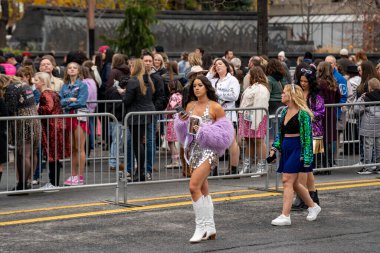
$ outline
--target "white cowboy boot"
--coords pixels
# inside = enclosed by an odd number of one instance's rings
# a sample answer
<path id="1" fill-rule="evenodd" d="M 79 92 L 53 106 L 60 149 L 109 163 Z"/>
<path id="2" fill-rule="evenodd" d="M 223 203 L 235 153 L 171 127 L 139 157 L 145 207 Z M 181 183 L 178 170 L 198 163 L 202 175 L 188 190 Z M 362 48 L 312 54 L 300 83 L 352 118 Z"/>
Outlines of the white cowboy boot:
<path id="1" fill-rule="evenodd" d="M 204 221 L 205 231 L 206 232 L 204 238 L 203 236 L 202 240 L 215 240 L 216 236 L 216 232 L 214 218 L 214 207 L 211 196 L 209 195 L 208 195 L 204 198 L 205 202 L 205 217 Z"/>
<path id="2" fill-rule="evenodd" d="M 204 224 L 205 202 L 204 196 L 202 195 L 195 203 L 193 200 L 193 206 L 195 214 L 195 218 L 196 228 L 194 233 L 192 237 L 189 241 L 192 243 L 196 243 L 200 242 L 206 233 Z"/>

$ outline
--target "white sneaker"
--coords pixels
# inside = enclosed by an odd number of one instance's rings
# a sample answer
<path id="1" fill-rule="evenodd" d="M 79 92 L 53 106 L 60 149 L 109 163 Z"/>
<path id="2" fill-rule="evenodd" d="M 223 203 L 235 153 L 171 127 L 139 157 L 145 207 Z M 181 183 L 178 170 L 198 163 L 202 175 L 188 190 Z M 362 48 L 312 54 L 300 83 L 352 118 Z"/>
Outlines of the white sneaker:
<path id="1" fill-rule="evenodd" d="M 56 188 L 59 188 L 53 185 L 49 182 L 49 183 L 46 184 L 39 189 L 43 189 L 45 193 L 46 192 L 56 192 L 60 191 Z"/>
<path id="2" fill-rule="evenodd" d="M 291 222 L 290 215 L 288 216 L 286 216 L 282 214 L 281 215 L 276 218 L 277 219 L 272 220 L 271 224 L 275 226 L 282 226 L 291 225 Z"/>
<path id="3" fill-rule="evenodd" d="M 321 211 L 321 207 L 318 204 L 314 203 L 314 207 L 308 208 L 308 214 L 306 218 L 306 220 L 311 221 L 312 221 L 316 220 L 318 215 Z"/>
<path id="4" fill-rule="evenodd" d="M 39 183 L 39 181 L 37 180 L 32 180 L 32 185 L 38 185 Z"/>
<path id="5" fill-rule="evenodd" d="M 238 173 L 241 175 L 248 173 L 252 172 L 251 171 L 251 168 L 250 159 L 245 159 L 243 163 L 243 166 L 242 170 Z"/>

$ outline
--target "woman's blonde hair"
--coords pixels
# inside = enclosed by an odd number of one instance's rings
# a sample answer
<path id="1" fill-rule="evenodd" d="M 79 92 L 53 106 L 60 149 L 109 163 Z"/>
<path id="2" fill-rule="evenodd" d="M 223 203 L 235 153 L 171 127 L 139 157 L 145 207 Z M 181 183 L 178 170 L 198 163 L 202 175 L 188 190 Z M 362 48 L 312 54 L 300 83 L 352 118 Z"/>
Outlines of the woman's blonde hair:
<path id="1" fill-rule="evenodd" d="M 154 53 L 153 60 L 156 58 L 158 58 L 161 62 L 159 69 L 164 68 L 165 65 L 163 64 L 165 64 L 164 59 L 162 55 L 158 53 L 156 53 L 155 55 Z"/>
<path id="2" fill-rule="evenodd" d="M 147 88 L 144 81 L 143 77 L 146 72 L 143 61 L 140 59 L 134 59 L 131 64 L 133 66 L 133 70 L 131 74 L 131 77 L 135 77 L 138 79 L 140 86 L 140 90 L 143 96 L 147 95 L 146 94 Z M 152 89 L 153 93 L 155 93 L 155 88 L 151 79 L 149 75 L 148 76 L 148 81 Z"/>
<path id="3" fill-rule="evenodd" d="M 9 76 L 4 74 L 0 74 L 0 97 L 4 97 L 4 96 L 6 89 L 10 83 L 22 83 L 21 79 L 15 76 Z"/>
<path id="4" fill-rule="evenodd" d="M 45 72 L 37 72 L 34 76 L 34 78 L 37 78 L 43 82 L 43 87 L 47 88 L 51 88 L 51 79 L 49 74 Z"/>
<path id="5" fill-rule="evenodd" d="M 293 101 L 295 105 L 296 105 L 301 109 L 305 111 L 310 115 L 311 119 L 315 118 L 314 117 L 314 115 L 308 107 L 305 99 L 304 98 L 303 90 L 302 89 L 299 85 L 292 84 L 288 84 L 284 86 L 283 92 L 290 96 L 291 101 Z"/>
<path id="6" fill-rule="evenodd" d="M 193 52 L 188 55 L 188 61 L 190 65 L 191 66 L 195 66 L 197 65 L 202 66 L 202 62 L 201 55 Z"/>

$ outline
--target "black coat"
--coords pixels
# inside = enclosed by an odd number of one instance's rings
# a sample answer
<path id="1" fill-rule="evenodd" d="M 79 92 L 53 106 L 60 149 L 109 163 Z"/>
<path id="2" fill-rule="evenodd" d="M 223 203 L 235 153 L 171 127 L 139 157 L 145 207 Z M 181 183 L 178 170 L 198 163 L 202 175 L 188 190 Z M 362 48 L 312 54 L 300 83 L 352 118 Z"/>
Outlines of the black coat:
<path id="1" fill-rule="evenodd" d="M 140 112 L 155 111 L 155 106 L 153 103 L 153 91 L 150 84 L 148 83 L 148 79 L 145 74 L 144 79 L 145 86 L 147 87 L 146 94 L 144 95 L 141 93 L 139 81 L 136 77 L 132 77 L 128 82 L 126 89 L 126 93 L 124 94 L 123 99 L 124 105 L 126 109 L 126 113 L 133 112 Z M 128 118 L 127 125 L 141 125 L 152 122 L 152 116 L 140 116 L 136 115 Z"/>
<path id="2" fill-rule="evenodd" d="M 162 76 L 161 77 L 158 73 L 154 73 L 150 75 L 150 76 L 153 82 L 155 88 L 155 92 L 153 96 L 153 101 L 155 108 L 156 111 L 163 111 L 166 109 L 169 99 L 165 94 L 164 83 Z"/>

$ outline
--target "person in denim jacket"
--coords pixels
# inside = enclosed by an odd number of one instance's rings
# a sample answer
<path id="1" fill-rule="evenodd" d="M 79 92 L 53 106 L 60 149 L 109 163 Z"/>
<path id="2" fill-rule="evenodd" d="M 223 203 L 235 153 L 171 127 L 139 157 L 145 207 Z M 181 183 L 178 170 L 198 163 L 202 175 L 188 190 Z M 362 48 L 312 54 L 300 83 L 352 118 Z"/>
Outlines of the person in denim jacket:
<path id="1" fill-rule="evenodd" d="M 81 68 L 79 64 L 72 62 L 67 65 L 64 76 L 64 84 L 59 94 L 60 95 L 61 103 L 64 113 L 76 114 L 80 111 L 87 111 L 88 87 L 82 82 L 83 76 Z M 90 130 L 87 122 L 88 118 L 84 117 L 78 118 L 66 118 L 67 129 L 72 132 L 72 170 L 71 175 L 64 183 L 64 185 L 81 185 L 85 181 L 83 176 L 86 156 L 85 153 L 85 147 L 86 133 L 88 134 Z M 78 172 L 78 167 L 79 169 L 79 175 Z"/>

